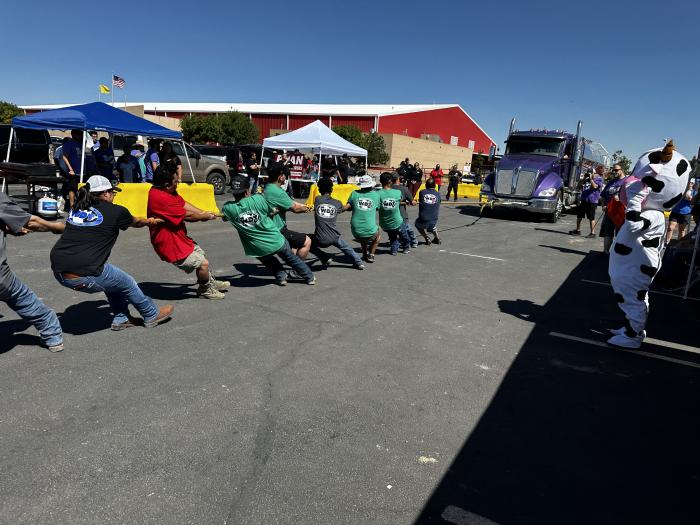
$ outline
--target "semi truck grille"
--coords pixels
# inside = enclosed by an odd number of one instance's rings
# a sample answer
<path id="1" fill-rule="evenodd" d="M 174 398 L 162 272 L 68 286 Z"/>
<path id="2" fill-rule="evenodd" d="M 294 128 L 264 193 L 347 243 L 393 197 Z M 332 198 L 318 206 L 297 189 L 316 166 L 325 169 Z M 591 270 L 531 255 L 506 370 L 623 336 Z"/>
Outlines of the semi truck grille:
<path id="1" fill-rule="evenodd" d="M 514 182 L 513 177 L 514 170 L 498 170 L 496 178 L 496 184 L 495 193 L 499 195 L 504 195 L 520 197 L 531 197 L 537 178 L 537 172 L 528 170 L 519 170 Z"/>

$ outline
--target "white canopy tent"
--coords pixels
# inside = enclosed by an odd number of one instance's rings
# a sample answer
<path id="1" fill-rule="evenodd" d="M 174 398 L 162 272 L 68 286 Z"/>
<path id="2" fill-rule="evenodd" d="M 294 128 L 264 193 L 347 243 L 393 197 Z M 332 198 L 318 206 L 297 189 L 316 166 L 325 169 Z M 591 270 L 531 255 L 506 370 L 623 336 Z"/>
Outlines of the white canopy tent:
<path id="1" fill-rule="evenodd" d="M 339 136 L 318 119 L 302 128 L 280 135 L 263 139 L 263 154 L 265 149 L 290 150 L 298 150 L 302 152 L 308 152 L 319 155 L 319 164 L 322 154 L 331 155 L 341 155 L 345 154 L 356 156 L 365 157 L 365 164 L 367 168 L 367 150 L 357 146 Z"/>

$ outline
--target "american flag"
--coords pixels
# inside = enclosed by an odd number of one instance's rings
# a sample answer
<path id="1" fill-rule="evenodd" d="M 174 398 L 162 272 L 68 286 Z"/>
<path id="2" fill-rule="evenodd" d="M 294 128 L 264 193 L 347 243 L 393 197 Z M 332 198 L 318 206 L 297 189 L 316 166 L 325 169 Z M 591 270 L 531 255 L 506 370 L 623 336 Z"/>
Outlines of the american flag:
<path id="1" fill-rule="evenodd" d="M 119 88 L 124 88 L 125 86 L 125 80 L 117 75 L 113 75 L 112 81 L 112 85 L 115 86 Z"/>

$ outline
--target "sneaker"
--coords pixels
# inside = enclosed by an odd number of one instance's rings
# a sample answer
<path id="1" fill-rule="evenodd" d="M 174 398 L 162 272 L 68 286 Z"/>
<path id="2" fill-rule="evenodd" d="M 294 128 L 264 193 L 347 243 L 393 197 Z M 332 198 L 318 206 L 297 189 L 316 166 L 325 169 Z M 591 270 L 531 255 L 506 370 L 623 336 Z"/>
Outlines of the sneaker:
<path id="1" fill-rule="evenodd" d="M 411 243 L 410 248 L 414 249 L 418 247 L 418 243 L 417 242 L 412 244 Z"/>
<path id="2" fill-rule="evenodd" d="M 643 336 L 629 337 L 623 334 L 619 335 L 616 335 L 608 339 L 607 343 L 611 345 L 623 348 L 632 349 L 638 349 L 641 345 L 644 338 Z"/>
<path id="3" fill-rule="evenodd" d="M 408 248 L 404 248 L 402 252 L 404 254 L 408 254 L 412 251 Z"/>
<path id="4" fill-rule="evenodd" d="M 288 278 L 293 279 L 299 280 L 304 279 L 293 269 L 289 269 L 291 270 L 287 270 L 287 272 Z"/>
<path id="5" fill-rule="evenodd" d="M 221 281 L 216 279 L 212 279 L 210 283 L 216 290 L 221 291 L 227 290 L 231 287 L 231 283 L 228 281 Z"/>
<path id="6" fill-rule="evenodd" d="M 438 238 L 436 238 L 432 240 L 432 244 L 436 244 L 438 245 L 442 244 L 440 239 Z"/>
<path id="7" fill-rule="evenodd" d="M 616 329 L 608 329 L 609 332 L 614 335 L 625 335 L 626 333 L 626 329 L 623 325 L 623 327 Z M 641 337 L 644 338 L 646 337 L 646 330 L 641 331 Z"/>
<path id="8" fill-rule="evenodd" d="M 570 236 L 571 235 L 581 236 L 581 231 L 579 230 L 572 230 L 568 232 Z"/>
<path id="9" fill-rule="evenodd" d="M 306 281 L 306 284 L 309 285 L 314 285 L 316 284 L 316 280 L 315 277 L 312 278 Z"/>
<path id="10" fill-rule="evenodd" d="M 321 260 L 322 267 L 325 269 L 328 268 L 333 261 L 333 259 L 332 255 Z"/>
<path id="11" fill-rule="evenodd" d="M 595 238 L 596 236 L 596 234 L 595 233 L 591 233 L 586 236 L 588 238 Z"/>
<path id="12" fill-rule="evenodd" d="M 389 253 L 393 256 L 397 256 L 398 252 L 398 251 L 395 252 L 393 251 Z"/>
<path id="13" fill-rule="evenodd" d="M 213 283 L 204 286 L 200 286 L 197 292 L 197 297 L 213 300 L 217 300 L 226 298 L 225 294 L 218 290 Z"/>
<path id="14" fill-rule="evenodd" d="M 375 259 L 375 256 L 372 254 L 368 254 L 365 259 L 365 262 L 370 263 L 374 263 Z"/>
<path id="15" fill-rule="evenodd" d="M 145 328 L 152 328 L 166 321 L 171 318 L 171 315 L 174 310 L 174 305 L 166 305 L 161 307 L 158 314 L 153 320 L 144 323 Z"/>
<path id="16" fill-rule="evenodd" d="M 110 329 L 113 331 L 119 331 L 138 326 L 144 326 L 144 322 L 141 318 L 129 316 L 127 321 L 123 323 L 112 323 Z"/>
<path id="17" fill-rule="evenodd" d="M 64 342 L 63 344 L 62 342 L 55 345 L 47 345 L 47 348 L 50 352 L 55 353 L 60 352 L 64 350 Z"/>
<path id="18" fill-rule="evenodd" d="M 357 263 L 353 265 L 355 269 L 360 270 L 365 270 L 365 265 L 361 263 Z"/>
<path id="19" fill-rule="evenodd" d="M 286 286 L 287 284 L 287 279 L 285 278 L 276 278 L 276 284 L 279 286 Z"/>

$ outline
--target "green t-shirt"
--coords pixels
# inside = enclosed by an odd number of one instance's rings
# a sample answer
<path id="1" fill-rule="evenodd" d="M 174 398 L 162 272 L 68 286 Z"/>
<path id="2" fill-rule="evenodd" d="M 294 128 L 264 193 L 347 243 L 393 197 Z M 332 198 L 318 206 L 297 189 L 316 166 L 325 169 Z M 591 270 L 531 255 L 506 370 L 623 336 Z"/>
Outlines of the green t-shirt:
<path id="1" fill-rule="evenodd" d="M 266 186 L 263 194 L 270 206 L 278 208 L 279 212 L 273 219 L 278 229 L 284 228 L 286 224 L 286 211 L 292 208 L 294 202 L 285 191 L 276 184 L 272 183 L 268 183 Z"/>
<path id="2" fill-rule="evenodd" d="M 243 198 L 240 202 L 228 201 L 222 207 L 223 214 L 238 232 L 246 255 L 256 257 L 260 257 L 275 253 L 280 250 L 285 243 L 285 239 L 269 214 L 273 210 L 263 195 L 258 194 Z"/>
<path id="3" fill-rule="evenodd" d="M 380 200 L 379 213 L 379 225 L 386 231 L 396 230 L 402 225 L 403 221 L 400 211 L 400 205 L 402 194 L 400 190 L 394 189 L 383 189 L 378 192 Z"/>
<path id="4" fill-rule="evenodd" d="M 365 238 L 373 236 L 377 232 L 378 228 L 376 220 L 376 211 L 379 206 L 379 194 L 371 189 L 367 191 L 353 191 L 350 196 L 348 202 L 351 206 L 352 210 L 351 225 L 351 232 L 355 238 Z"/>

